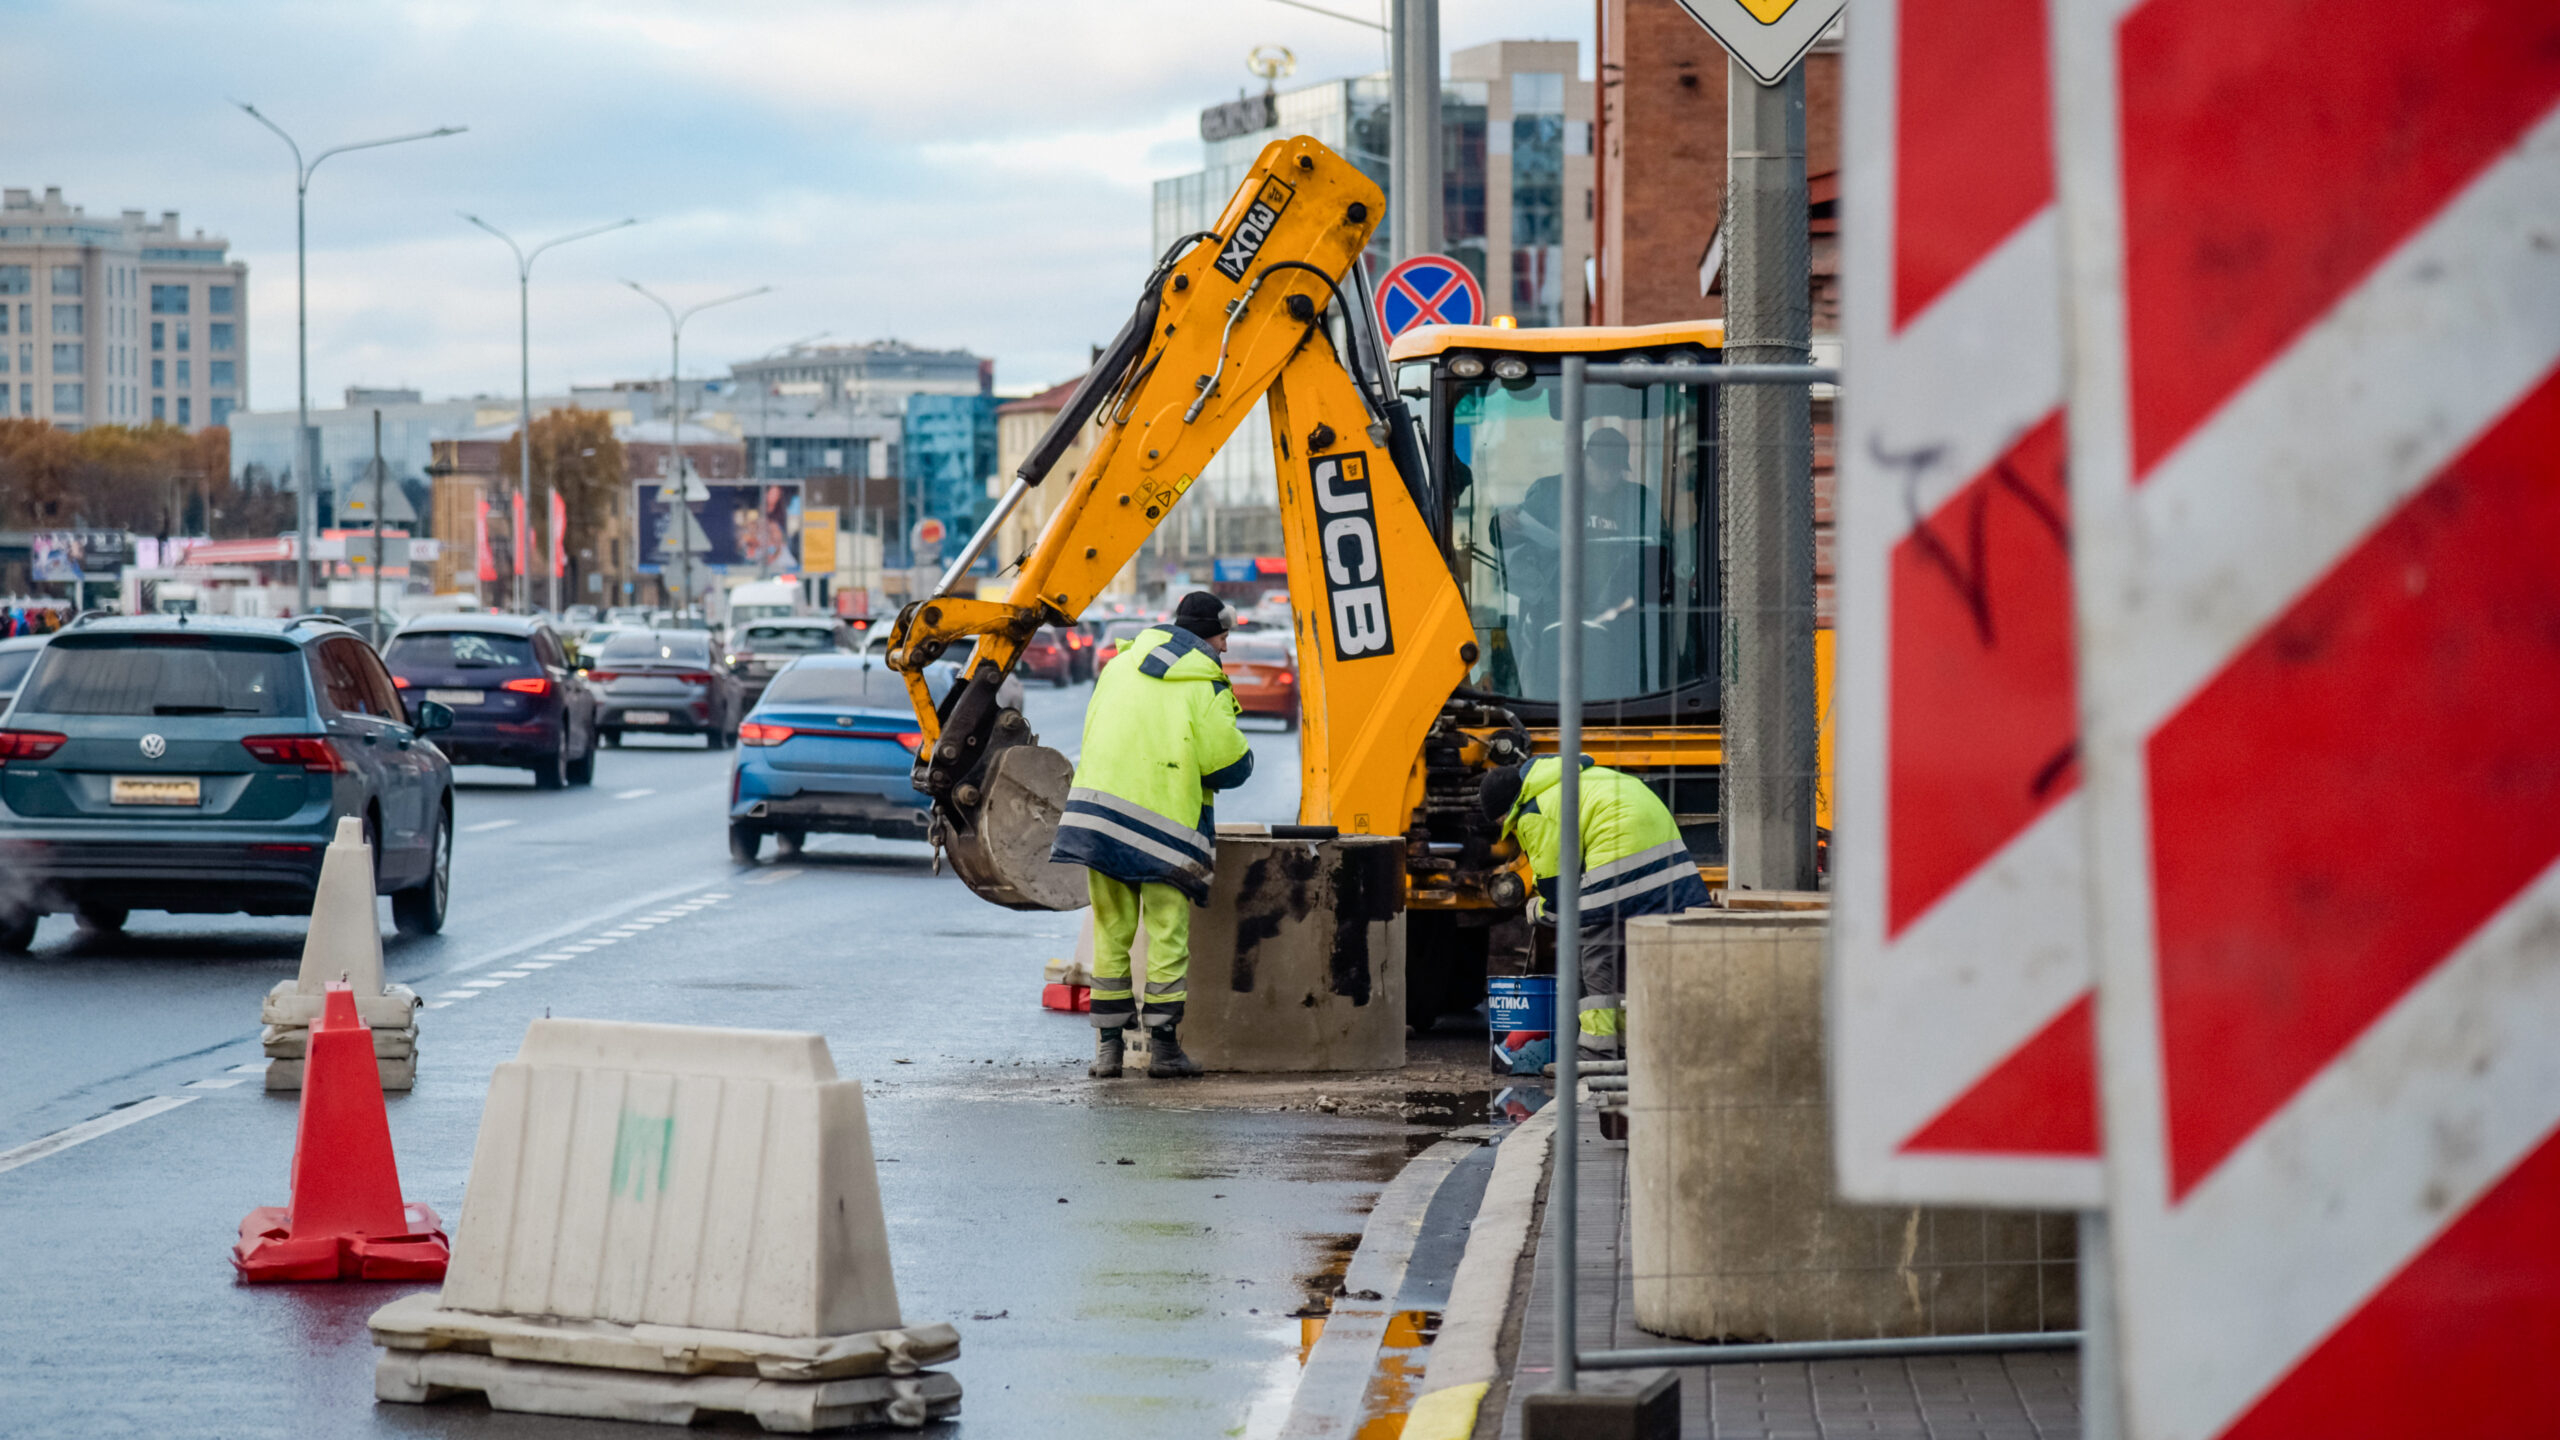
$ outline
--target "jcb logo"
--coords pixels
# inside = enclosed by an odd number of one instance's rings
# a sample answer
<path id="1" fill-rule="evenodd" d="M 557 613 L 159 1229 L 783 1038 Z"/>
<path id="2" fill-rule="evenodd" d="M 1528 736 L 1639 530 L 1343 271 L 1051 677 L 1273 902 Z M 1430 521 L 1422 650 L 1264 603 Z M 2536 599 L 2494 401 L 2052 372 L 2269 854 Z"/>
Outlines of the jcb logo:
<path id="1" fill-rule="evenodd" d="M 1267 240 L 1269 234 L 1294 195 L 1293 187 L 1274 178 L 1266 180 L 1215 263 L 1215 268 L 1231 280 L 1242 282 L 1246 271 Z"/>
<path id="2" fill-rule="evenodd" d="M 1393 654 L 1394 647 L 1381 566 L 1382 561 L 1365 453 L 1315 457 L 1311 462 L 1311 477 L 1321 523 L 1319 540 L 1328 592 L 1336 658 L 1346 660 Z"/>

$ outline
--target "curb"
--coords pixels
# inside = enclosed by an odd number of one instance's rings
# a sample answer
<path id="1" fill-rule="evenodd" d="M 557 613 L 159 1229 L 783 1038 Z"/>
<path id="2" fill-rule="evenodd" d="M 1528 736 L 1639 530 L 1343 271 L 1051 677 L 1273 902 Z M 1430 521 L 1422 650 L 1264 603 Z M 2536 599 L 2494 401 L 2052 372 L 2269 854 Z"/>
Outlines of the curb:
<path id="1" fill-rule="evenodd" d="M 1542 1190 L 1554 1121 L 1551 1108 L 1522 1123 L 1500 1142 L 1464 1248 L 1414 1402 L 1404 1416 L 1404 1440 L 1467 1440 L 1482 1402 L 1500 1372 L 1499 1344 L 1509 1313 L 1518 1260 L 1531 1240 L 1531 1223 Z M 1368 1418 L 1362 1408 L 1379 1368 L 1407 1268 L 1431 1204 L 1460 1162 L 1482 1147 L 1472 1140 L 1439 1141 L 1406 1165 L 1380 1196 L 1342 1283 L 1351 1297 L 1337 1303 L 1307 1361 L 1281 1433 L 1283 1440 L 1326 1440 L 1354 1435 Z"/>
<path id="2" fill-rule="evenodd" d="M 1341 1283 L 1347 1297 L 1335 1304 L 1308 1358 L 1280 1434 L 1283 1440 L 1317 1440 L 1351 1436 L 1362 1423 L 1362 1406 L 1415 1245 L 1434 1197 L 1461 1160 L 1481 1148 L 1477 1142 L 1443 1139 L 1407 1163 L 1379 1196 Z"/>
<path id="3" fill-rule="evenodd" d="M 1430 1350 L 1420 1395 L 1410 1410 L 1402 1434 L 1405 1440 L 1466 1440 L 1476 1429 L 1479 1407 L 1501 1371 L 1499 1341 L 1508 1319 L 1518 1261 L 1532 1240 L 1532 1225 L 1546 1173 L 1556 1113 L 1550 1106 L 1520 1125 L 1501 1147 L 1458 1268 L 1439 1333 Z"/>

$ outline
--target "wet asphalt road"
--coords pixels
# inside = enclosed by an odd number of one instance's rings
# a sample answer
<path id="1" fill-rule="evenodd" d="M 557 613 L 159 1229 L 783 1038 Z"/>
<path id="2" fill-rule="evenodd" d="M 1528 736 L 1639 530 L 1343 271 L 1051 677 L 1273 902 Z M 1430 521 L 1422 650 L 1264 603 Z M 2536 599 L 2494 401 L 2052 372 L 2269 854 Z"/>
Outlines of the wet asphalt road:
<path id="1" fill-rule="evenodd" d="M 422 1016 L 418 1088 L 388 1100 L 406 1194 L 457 1218 L 487 1077 L 540 1014 L 822 1031 L 843 1074 L 864 1081 L 903 1309 L 910 1322 L 953 1320 L 963 1332 L 964 1417 L 941 1434 L 1137 1437 L 1272 1433 L 1298 1368 L 1300 1280 L 1338 1262 L 1378 1189 L 1427 1137 L 1399 1122 L 1185 1106 L 1178 1090 L 1138 1080 L 1097 1088 L 1083 1079 L 1090 1029 L 1035 1004 L 1043 961 L 1073 950 L 1077 918 L 1008 913 L 931 874 L 921 844 L 815 839 L 805 858 L 742 870 L 728 860 L 722 826 L 729 756 L 670 741 L 603 752 L 593 788 L 541 795 L 513 772 L 462 771 L 452 921 L 434 940 L 386 939 L 387 973 L 433 999 L 483 986 Z M 297 1107 L 261 1091 L 257 1012 L 263 991 L 296 971 L 301 921 L 138 914 L 121 938 L 82 940 L 66 916 L 47 920 L 32 956 L 0 959 L 0 1152 L 156 1096 L 182 1104 L 0 1173 L 0 1436 L 646 1435 L 630 1426 L 497 1414 L 474 1402 L 418 1407 L 373 1403 L 367 1313 L 414 1286 L 236 1284 L 226 1255 L 245 1212 L 285 1200 Z M 1256 780 L 1220 806 L 1222 820 L 1294 819 L 1294 736 L 1262 732 Z M 1034 726 L 1072 752 L 1086 690 L 1032 691 Z M 568 952 L 618 928 L 626 938 Z"/>

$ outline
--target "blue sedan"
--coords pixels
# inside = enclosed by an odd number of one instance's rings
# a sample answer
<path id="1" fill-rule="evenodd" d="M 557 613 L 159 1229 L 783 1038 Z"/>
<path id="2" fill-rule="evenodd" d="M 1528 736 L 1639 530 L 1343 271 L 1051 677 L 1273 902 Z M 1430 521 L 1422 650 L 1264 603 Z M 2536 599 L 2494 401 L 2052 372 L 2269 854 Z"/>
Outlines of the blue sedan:
<path id="1" fill-rule="evenodd" d="M 796 854 L 811 833 L 859 834 L 918 841 L 927 839 L 931 801 L 911 784 L 912 766 L 922 737 L 901 676 L 876 656 L 835 653 L 802 656 L 777 673 L 738 730 L 739 754 L 733 773 L 729 834 L 732 856 L 744 865 L 756 863 L 766 836 L 776 836 L 784 855 Z M 957 678 L 958 666 L 942 661 L 927 668 L 927 684 L 938 702 Z M 1009 677 L 999 696 L 1018 706 L 1020 683 Z"/>

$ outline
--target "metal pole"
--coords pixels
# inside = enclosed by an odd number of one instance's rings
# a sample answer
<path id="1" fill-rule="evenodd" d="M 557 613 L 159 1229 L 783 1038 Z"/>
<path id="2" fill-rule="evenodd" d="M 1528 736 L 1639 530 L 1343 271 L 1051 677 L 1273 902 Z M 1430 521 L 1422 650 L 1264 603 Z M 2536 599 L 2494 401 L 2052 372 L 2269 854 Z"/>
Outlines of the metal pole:
<path id="1" fill-rule="evenodd" d="M 2085 1340 L 2080 1349 L 2081 1434 L 2084 1440 L 2119 1440 L 2125 1432 L 2116 1362 L 2111 1231 L 2108 1215 L 2102 1210 L 2081 1211 L 2078 1222 L 2079 1299 Z"/>
<path id="2" fill-rule="evenodd" d="M 318 447 L 309 422 L 307 299 L 307 251 L 306 200 L 310 167 L 301 164 L 297 152 L 297 446 L 300 471 L 297 487 L 296 614 L 305 614 L 311 610 L 311 554 L 315 539 Z"/>
<path id="3" fill-rule="evenodd" d="M 1558 624 L 1558 756 L 1561 769 L 1561 814 L 1555 931 L 1556 1172 L 1551 1194 L 1557 1209 L 1558 1248 L 1555 1269 L 1556 1389 L 1570 1393 L 1577 1388 L 1578 1126 L 1581 872 L 1579 767 L 1582 721 L 1583 510 L 1585 490 L 1585 359 L 1568 355 L 1561 364 L 1564 449 L 1561 483 Z"/>
<path id="4" fill-rule="evenodd" d="M 1390 205 L 1390 252 L 1396 261 L 1440 250 L 1442 223 L 1442 178 L 1441 174 L 1439 0 L 1391 0 Z"/>
<path id="5" fill-rule="evenodd" d="M 691 527 L 685 456 L 681 446 L 680 421 L 681 401 L 680 340 L 682 317 L 677 317 L 671 327 L 670 439 L 672 472 L 675 483 L 675 514 L 676 541 L 680 554 L 680 572 L 683 595 L 678 608 L 679 627 L 691 602 L 693 582 L 689 540 Z"/>
<path id="6" fill-rule="evenodd" d="M 308 182 L 319 164 L 336 154 L 464 133 L 468 127 L 448 126 L 429 131 L 341 145 L 325 150 L 305 161 L 296 140 L 247 102 L 233 103 L 285 142 L 294 156 L 297 173 L 297 324 L 298 344 L 297 463 L 303 471 L 298 480 L 297 527 L 297 613 L 306 613 L 310 610 L 311 556 L 316 520 L 316 500 L 313 488 L 317 481 L 318 447 L 308 423 L 307 241 L 306 206 Z"/>
<path id="7" fill-rule="evenodd" d="M 519 490 L 524 499 L 527 533 L 517 537 L 517 567 L 515 608 L 521 612 L 529 607 L 528 582 L 530 573 L 529 547 L 537 509 L 530 464 L 531 432 L 529 365 L 529 265 L 519 262 L 520 332 L 520 474 Z M 551 597 L 556 610 L 556 591 Z"/>
<path id="8" fill-rule="evenodd" d="M 374 466 L 373 527 L 373 599 L 367 629 L 369 635 L 378 647 L 385 639 L 379 629 L 382 600 L 382 583 L 385 560 L 383 533 L 383 511 L 385 496 L 386 472 L 382 449 L 382 412 L 378 408 L 373 411 L 373 460 Z"/>
<path id="9" fill-rule="evenodd" d="M 1817 718 L 1813 654 L 1813 545 L 1810 394 L 1797 386 L 1729 387 L 1722 396 L 1722 511 L 1727 552 L 1723 628 L 1724 825 L 1730 884 L 1739 889 L 1804 890 L 1814 889 L 1814 805 L 1817 773 Z M 1777 86 L 1762 86 L 1737 62 L 1729 62 L 1725 360 L 1738 363 L 1803 363 L 1810 354 L 1809 232 L 1805 156 L 1805 80 L 1800 66 Z"/>

